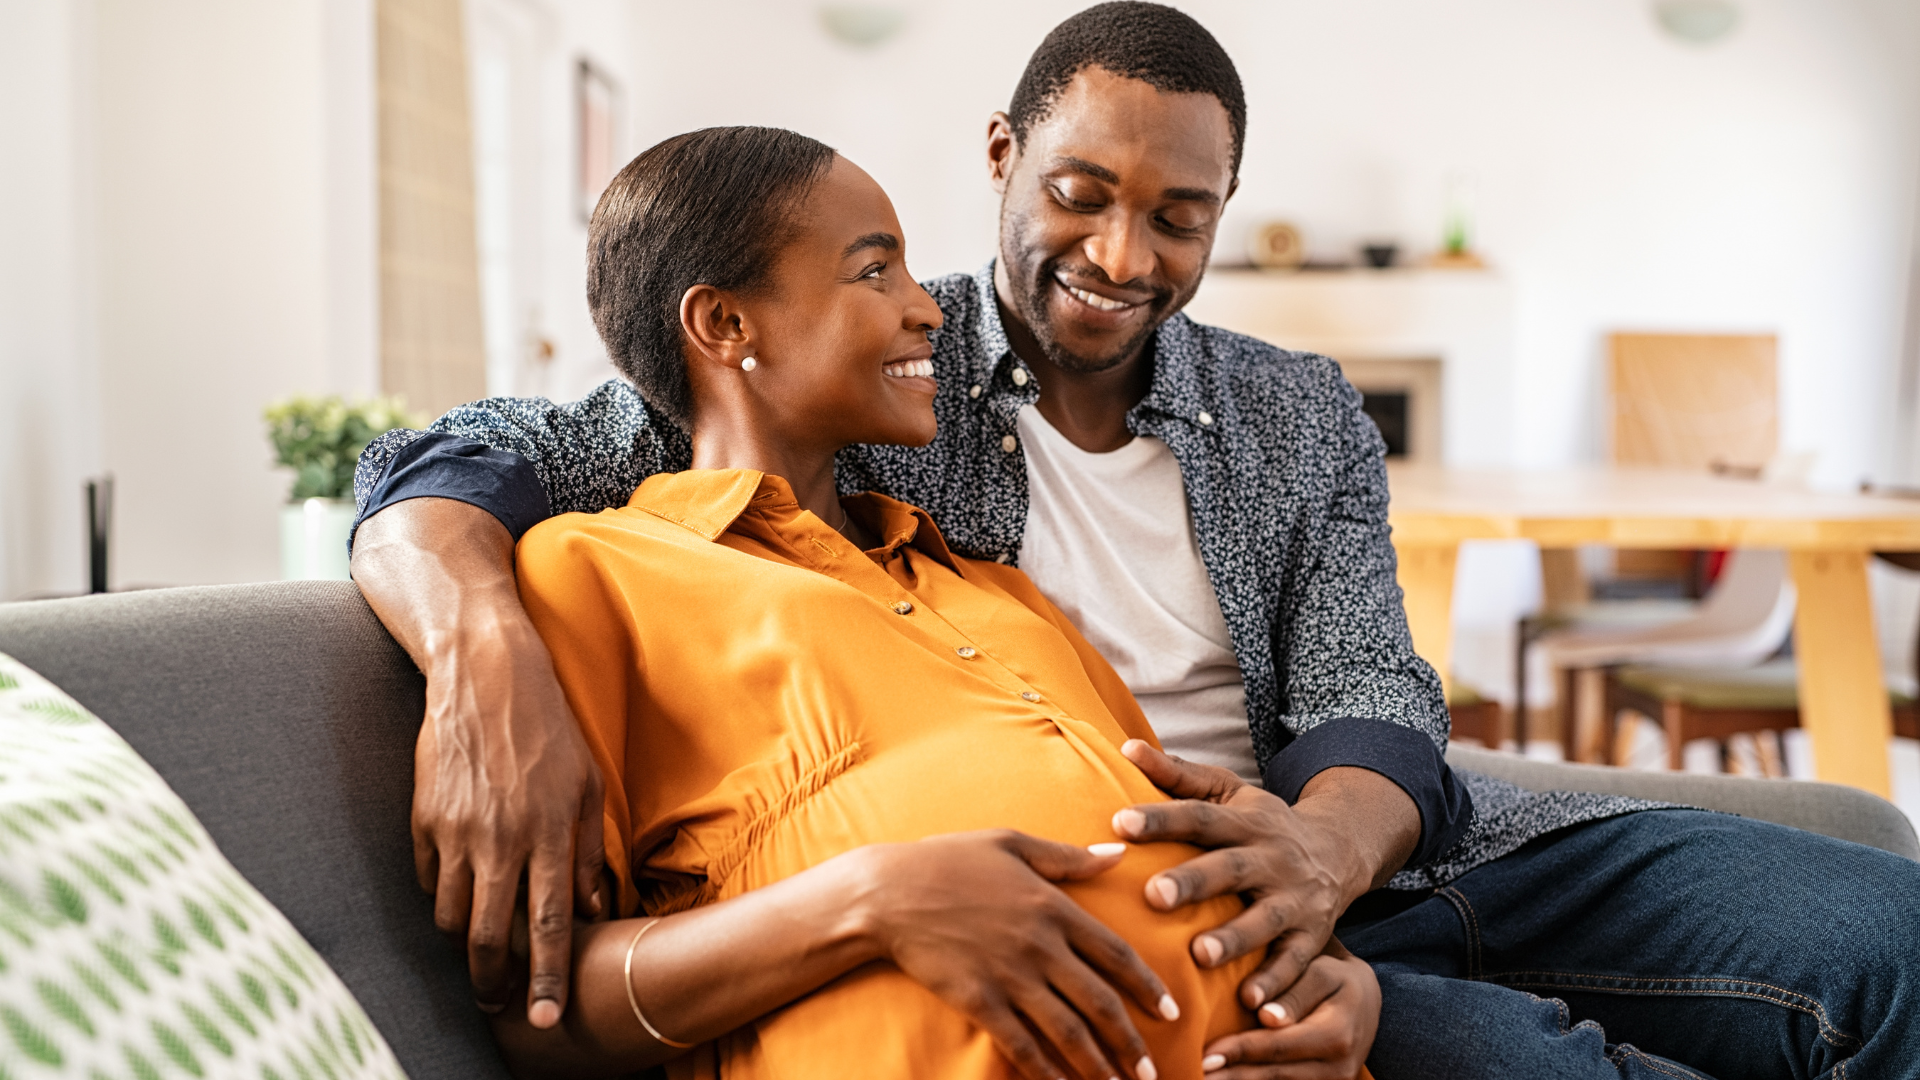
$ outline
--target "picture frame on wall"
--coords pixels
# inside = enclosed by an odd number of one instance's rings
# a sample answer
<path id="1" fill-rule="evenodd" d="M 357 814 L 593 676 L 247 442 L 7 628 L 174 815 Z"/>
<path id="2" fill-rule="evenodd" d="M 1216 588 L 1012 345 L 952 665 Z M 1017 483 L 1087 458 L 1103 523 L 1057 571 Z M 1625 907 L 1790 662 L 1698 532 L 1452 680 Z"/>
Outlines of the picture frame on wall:
<path id="1" fill-rule="evenodd" d="M 581 223 L 588 222 L 600 197 L 620 165 L 617 122 L 621 99 L 618 84 L 605 72 L 583 56 L 577 61 L 575 83 L 577 159 L 576 199 Z"/>

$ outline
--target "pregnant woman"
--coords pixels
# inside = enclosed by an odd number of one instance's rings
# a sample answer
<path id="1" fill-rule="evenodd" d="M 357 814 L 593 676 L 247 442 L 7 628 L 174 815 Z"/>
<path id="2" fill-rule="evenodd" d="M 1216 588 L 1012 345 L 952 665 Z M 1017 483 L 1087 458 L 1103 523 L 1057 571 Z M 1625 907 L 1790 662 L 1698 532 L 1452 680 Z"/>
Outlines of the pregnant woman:
<path id="1" fill-rule="evenodd" d="M 1379 1006 L 1370 971 L 1334 944 L 1293 988 L 1293 1014 L 1255 1017 L 1235 997 L 1257 956 L 1203 971 L 1187 953 L 1191 939 L 1240 910 L 1232 897 L 1161 913 L 1145 902 L 1147 880 L 1197 853 L 1181 844 L 1119 845 L 1110 821 L 1125 806 L 1165 799 L 1128 757 L 1152 753 L 1152 730 L 1115 673 L 1017 569 L 955 556 L 923 511 L 874 494 L 838 497 L 833 458 L 850 443 L 928 444 L 936 435 L 930 342 L 942 315 L 905 269 L 903 234 L 887 197 L 863 171 L 811 139 L 771 128 L 694 131 L 659 144 L 625 167 L 600 202 L 591 229 L 589 300 L 610 352 L 662 420 L 691 436 L 693 469 L 649 478 L 622 509 L 555 517 L 530 530 L 516 551 L 519 588 L 603 774 L 614 917 L 577 933 L 573 1004 L 563 1021 L 517 1012 L 495 1021 L 501 1043 L 520 1074 L 617 1075 L 666 1061 L 673 1076 L 815 1078 L 1200 1077 L 1209 1041 L 1263 1022 L 1301 1028 L 1301 1075 L 1348 1075 L 1357 1067 L 1312 1060 L 1314 1039 L 1343 1028 L 1341 1061 L 1363 1060 Z M 994 937 L 994 910 L 1032 901 L 1033 870 L 1063 885 L 1057 940 Z"/>

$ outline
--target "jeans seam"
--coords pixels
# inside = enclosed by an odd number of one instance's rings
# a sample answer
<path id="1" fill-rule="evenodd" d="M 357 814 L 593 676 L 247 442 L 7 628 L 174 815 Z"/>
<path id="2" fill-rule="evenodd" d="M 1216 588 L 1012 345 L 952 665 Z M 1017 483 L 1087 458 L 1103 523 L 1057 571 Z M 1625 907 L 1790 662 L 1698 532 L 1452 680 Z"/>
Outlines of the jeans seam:
<path id="1" fill-rule="evenodd" d="M 1467 976 L 1470 981 L 1484 981 L 1483 974 L 1481 942 L 1477 916 L 1466 896 L 1455 888 L 1448 886 L 1438 890 L 1439 894 L 1447 898 L 1455 908 L 1466 929 L 1468 954 Z"/>
<path id="2" fill-rule="evenodd" d="M 1634 1047 L 1622 1044 L 1616 1048 L 1615 1057 L 1629 1056 L 1637 1060 L 1645 1067 L 1653 1071 L 1682 1080 L 1701 1080 L 1700 1074 L 1684 1068 L 1684 1066 L 1672 1066 L 1668 1063 L 1655 1059 Z"/>
<path id="3" fill-rule="evenodd" d="M 1766 982 L 1728 977 L 1670 977 L 1656 978 L 1543 971 L 1517 971 L 1491 976 L 1489 980 L 1515 988 L 1551 989 L 1570 986 L 1602 993 L 1632 993 L 1668 996 L 1724 996 L 1766 1002 L 1806 1014 L 1816 1020 L 1822 1038 L 1837 1050 L 1850 1055 L 1862 1047 L 1861 1041 L 1834 1026 L 1822 1004 L 1816 999 Z M 1773 992 L 1769 994 L 1752 989 L 1711 989 L 1707 987 L 1758 987 Z M 1656 984 L 1679 984 L 1665 990 Z M 1547 980 L 1530 982 L 1529 977 Z M 1685 984 L 1705 984 L 1690 987 Z"/>

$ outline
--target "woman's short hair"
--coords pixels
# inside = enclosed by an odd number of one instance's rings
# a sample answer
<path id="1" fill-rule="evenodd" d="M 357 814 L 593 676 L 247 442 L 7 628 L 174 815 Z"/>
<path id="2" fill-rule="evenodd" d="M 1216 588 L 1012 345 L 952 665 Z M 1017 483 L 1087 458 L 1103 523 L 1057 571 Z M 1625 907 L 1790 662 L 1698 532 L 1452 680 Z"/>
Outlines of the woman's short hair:
<path id="1" fill-rule="evenodd" d="M 642 152 L 613 178 L 590 217 L 588 245 L 588 303 L 611 360 L 650 404 L 684 428 L 691 427 L 691 400 L 679 311 L 685 291 L 700 283 L 734 293 L 751 293 L 765 286 L 775 255 L 794 233 L 793 211 L 831 167 L 836 151 L 813 139 L 781 128 L 743 127 L 708 128 L 671 137 Z"/>

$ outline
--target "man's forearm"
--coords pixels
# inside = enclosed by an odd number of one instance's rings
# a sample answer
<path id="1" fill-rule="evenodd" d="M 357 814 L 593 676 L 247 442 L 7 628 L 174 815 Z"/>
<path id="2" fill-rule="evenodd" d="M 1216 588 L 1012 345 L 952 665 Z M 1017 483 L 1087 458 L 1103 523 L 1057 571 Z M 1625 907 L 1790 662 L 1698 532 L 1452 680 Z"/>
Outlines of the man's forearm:
<path id="1" fill-rule="evenodd" d="M 1404 866 L 1421 841 L 1422 820 L 1414 801 L 1393 781 L 1367 768 L 1337 766 L 1318 773 L 1304 787 L 1294 807 L 1295 814 L 1331 836 L 1341 838 L 1339 847 L 1349 855 L 1342 876 L 1347 903 L 1365 893 L 1381 886 Z"/>
<path id="2" fill-rule="evenodd" d="M 534 634 L 518 598 L 512 563 L 514 542 L 507 530 L 489 511 L 451 499 L 419 498 L 393 504 L 362 523 L 358 531 L 351 563 L 353 577 L 377 616 L 419 666 L 431 676 L 435 669 L 453 662 L 461 652 L 457 645 L 480 636 Z"/>

